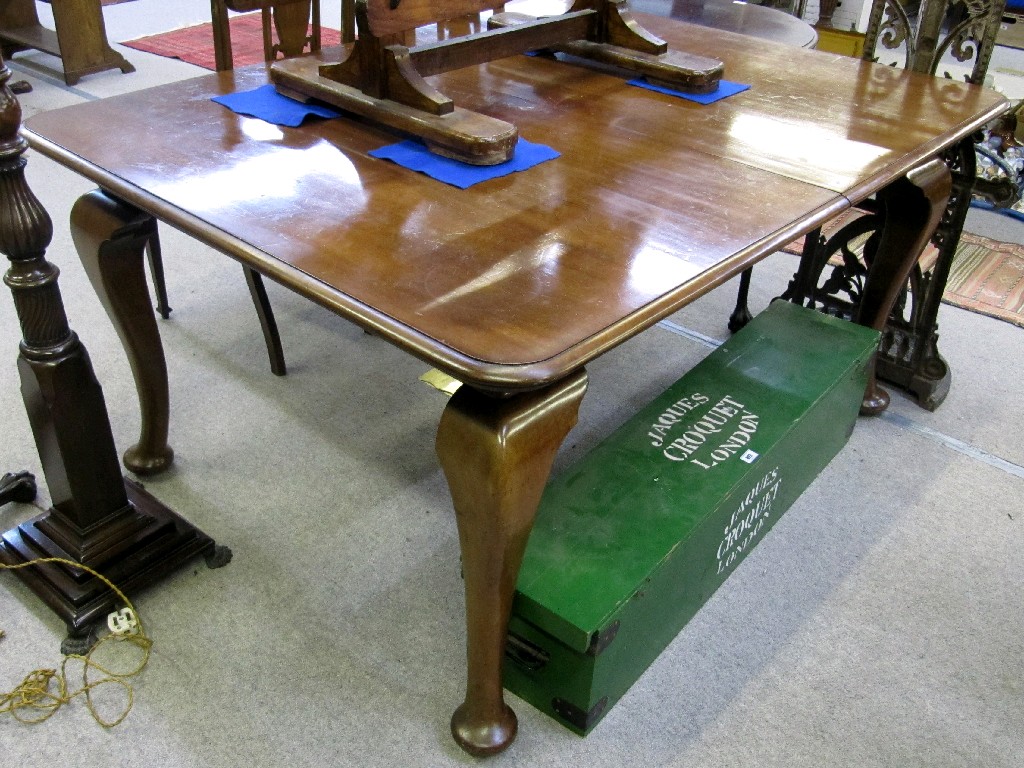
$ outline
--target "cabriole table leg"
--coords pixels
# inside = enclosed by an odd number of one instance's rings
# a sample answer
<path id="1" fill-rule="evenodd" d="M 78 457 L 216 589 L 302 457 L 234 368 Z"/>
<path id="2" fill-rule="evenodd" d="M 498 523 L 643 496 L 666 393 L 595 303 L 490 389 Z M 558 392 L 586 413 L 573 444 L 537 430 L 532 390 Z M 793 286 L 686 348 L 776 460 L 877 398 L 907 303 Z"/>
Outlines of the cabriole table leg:
<path id="1" fill-rule="evenodd" d="M 912 170 L 903 178 L 880 191 L 877 195 L 884 212 L 884 224 L 876 257 L 869 270 L 856 322 L 883 331 L 901 289 L 906 283 L 911 270 L 923 252 L 945 209 L 951 190 L 951 173 L 941 160 L 935 159 Z M 875 415 L 887 409 L 890 399 L 888 393 L 878 386 L 873 370 L 861 409 L 863 415 Z"/>
<path id="2" fill-rule="evenodd" d="M 139 475 L 155 474 L 166 470 L 173 462 L 173 451 L 168 444 L 169 404 L 167 369 L 155 316 L 151 304 L 144 271 L 144 252 L 152 234 L 151 216 L 98 190 L 83 195 L 76 203 L 71 213 L 71 229 L 74 242 L 86 272 L 122 341 L 132 370 L 140 402 L 141 426 L 139 441 L 124 452 L 123 460 L 126 467 Z"/>
<path id="3" fill-rule="evenodd" d="M 502 751 L 514 740 L 517 729 L 516 714 L 503 702 L 501 668 L 514 588 L 536 510 L 558 448 L 574 424 L 588 380 L 583 370 L 563 381 L 542 390 L 499 399 L 464 386 L 455 393 L 442 416 L 437 436 L 437 451 L 450 488 L 458 523 L 466 594 L 467 648 L 467 684 L 465 701 L 453 714 L 451 729 L 456 742 L 471 755 L 487 755 Z"/>

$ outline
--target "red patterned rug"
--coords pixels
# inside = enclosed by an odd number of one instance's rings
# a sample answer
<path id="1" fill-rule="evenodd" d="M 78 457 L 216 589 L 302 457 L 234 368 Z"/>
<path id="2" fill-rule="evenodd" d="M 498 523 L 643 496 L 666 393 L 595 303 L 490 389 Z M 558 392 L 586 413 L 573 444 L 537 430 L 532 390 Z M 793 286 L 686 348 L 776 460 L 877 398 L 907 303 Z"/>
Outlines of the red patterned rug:
<path id="1" fill-rule="evenodd" d="M 211 70 L 215 70 L 212 23 L 197 25 L 121 43 L 130 48 L 184 61 Z M 263 62 L 262 26 L 260 13 L 231 15 L 230 22 L 233 59 L 235 67 Z M 321 38 L 323 46 L 340 45 L 340 32 L 322 26 Z"/>

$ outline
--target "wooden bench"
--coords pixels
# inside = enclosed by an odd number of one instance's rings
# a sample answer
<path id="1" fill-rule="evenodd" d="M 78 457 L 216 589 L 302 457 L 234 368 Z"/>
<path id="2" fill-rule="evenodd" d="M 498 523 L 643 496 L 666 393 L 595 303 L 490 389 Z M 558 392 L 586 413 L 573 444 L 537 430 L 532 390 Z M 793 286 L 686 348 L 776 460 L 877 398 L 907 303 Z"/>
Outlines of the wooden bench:
<path id="1" fill-rule="evenodd" d="M 83 76 L 118 67 L 124 74 L 135 71 L 134 66 L 109 46 L 99 0 L 52 0 L 55 31 L 42 26 L 39 21 L 34 0 L 0 0 L 0 51 L 7 61 L 17 51 L 35 49 L 60 57 L 62 61 L 64 79 L 67 85 L 75 85 Z"/>

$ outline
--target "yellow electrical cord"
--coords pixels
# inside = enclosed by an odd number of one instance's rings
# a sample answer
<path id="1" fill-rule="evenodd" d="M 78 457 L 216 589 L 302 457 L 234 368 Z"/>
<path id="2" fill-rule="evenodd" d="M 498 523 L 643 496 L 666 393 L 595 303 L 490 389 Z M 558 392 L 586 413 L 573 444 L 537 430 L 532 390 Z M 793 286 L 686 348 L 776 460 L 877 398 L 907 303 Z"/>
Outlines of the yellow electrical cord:
<path id="1" fill-rule="evenodd" d="M 103 582 L 125 603 L 136 623 L 129 633 L 112 633 L 101 638 L 83 655 L 65 655 L 59 669 L 41 669 L 33 671 L 11 693 L 0 693 L 0 714 L 10 713 L 18 721 L 28 724 L 39 723 L 46 720 L 77 696 L 84 695 L 88 711 L 100 726 L 111 728 L 122 722 L 128 715 L 133 704 L 133 689 L 128 680 L 140 674 L 147 664 L 151 653 L 152 642 L 146 635 L 139 617 L 132 604 L 120 589 L 100 573 L 75 561 L 62 558 L 41 558 L 14 565 L 0 564 L 0 569 L 13 570 L 43 563 L 60 563 L 88 572 Z M 107 642 L 126 642 L 138 647 L 142 655 L 137 667 L 125 672 L 115 672 L 92 660 L 93 654 Z M 126 692 L 127 702 L 121 715 L 113 720 L 107 720 L 97 711 L 92 692 L 103 685 L 120 685 Z M 72 661 L 82 662 L 82 686 L 76 690 L 69 692 L 67 666 Z M 92 679 L 96 673 L 106 676 L 99 679 Z M 33 717 L 25 711 L 39 713 Z M 0 639 L 5 634 L 0 630 Z"/>

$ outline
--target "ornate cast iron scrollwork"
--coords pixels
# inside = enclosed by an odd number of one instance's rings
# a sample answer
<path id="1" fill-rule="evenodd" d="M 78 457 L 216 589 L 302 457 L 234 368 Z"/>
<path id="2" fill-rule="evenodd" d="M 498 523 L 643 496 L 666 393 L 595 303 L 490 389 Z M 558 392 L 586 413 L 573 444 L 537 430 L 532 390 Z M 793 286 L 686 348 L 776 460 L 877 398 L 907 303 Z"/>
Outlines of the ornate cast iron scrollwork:
<path id="1" fill-rule="evenodd" d="M 876 0 L 872 6 L 866 33 L 864 58 L 877 61 L 876 51 L 879 44 L 885 49 L 891 51 L 904 47 L 903 67 L 915 71 L 937 74 L 944 55 L 948 52 L 959 62 L 974 60 L 972 71 L 965 79 L 969 82 L 983 84 L 990 61 L 1006 0 L 961 0 L 951 3 L 946 0 L 923 0 L 917 14 L 916 30 L 899 0 Z M 953 26 L 943 36 L 942 31 L 947 11 L 955 7 Z"/>
<path id="2" fill-rule="evenodd" d="M 969 138 L 946 151 L 943 157 L 953 176 L 953 188 L 946 208 L 931 240 L 934 250 L 930 258 L 923 259 L 916 264 L 894 307 L 881 339 L 877 364 L 879 377 L 903 387 L 916 396 L 922 406 L 931 410 L 940 405 L 949 389 L 950 369 L 937 350 L 938 332 L 937 316 L 942 296 L 970 202 L 976 167 L 973 138 Z M 860 216 L 846 223 L 826 238 L 817 233 L 809 235 L 800 267 L 781 298 L 836 316 L 851 319 L 857 314 L 865 280 L 878 247 L 884 213 L 867 204 Z"/>
<path id="3" fill-rule="evenodd" d="M 910 392 L 924 408 L 935 409 L 943 400 L 950 386 L 950 371 L 937 349 L 937 314 L 977 179 L 975 145 L 980 137 L 968 137 L 942 155 L 953 176 L 953 189 L 946 209 L 932 238 L 932 253 L 915 266 L 883 332 L 877 364 L 877 376 Z M 876 62 L 878 45 L 890 51 L 905 48 L 904 68 L 934 75 L 947 51 L 959 61 L 976 60 L 966 81 L 977 84 L 984 82 L 1006 0 L 922 0 L 914 27 L 899 0 L 873 0 L 867 29 L 863 59 Z M 868 201 L 857 205 L 864 214 L 823 237 L 820 229 L 807 235 L 798 270 L 781 297 L 838 316 L 851 318 L 856 314 L 866 276 L 878 244 L 882 212 Z M 863 71 L 863 100 L 868 110 L 874 99 L 884 96 L 901 81 L 898 73 L 884 66 Z M 750 271 L 744 273 L 735 309 L 728 325 L 735 332 L 751 317 L 747 305 Z M 991 199 L 1002 199 L 1016 190 L 1004 189 L 1010 185 L 982 180 L 978 191 Z M 948 9 L 957 8 L 952 28 L 943 36 L 942 29 Z M 953 92 L 942 106 L 953 111 L 960 108 Z"/>
<path id="4" fill-rule="evenodd" d="M 820 230 L 810 233 L 805 244 L 801 266 L 780 298 L 844 319 L 853 320 L 862 297 L 866 278 L 875 254 L 882 224 L 881 215 L 865 211 L 825 237 Z"/>
<path id="5" fill-rule="evenodd" d="M 982 84 L 990 62 L 997 32 L 1006 0 L 964 0 L 962 7 L 966 16 L 951 29 L 947 35 L 937 47 L 933 56 L 930 70 L 933 74 L 937 72 L 942 59 L 947 50 L 961 63 L 975 58 L 975 65 L 971 75 L 967 77 L 968 82 Z"/>
<path id="6" fill-rule="evenodd" d="M 915 42 L 910 21 L 902 5 L 896 0 L 884 0 L 873 4 L 866 33 L 866 42 L 864 57 L 876 61 L 875 50 L 877 42 L 890 51 L 905 46 L 904 68 L 909 68 L 913 58 Z"/>

